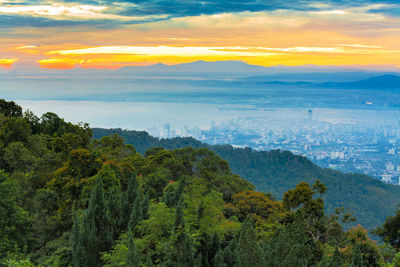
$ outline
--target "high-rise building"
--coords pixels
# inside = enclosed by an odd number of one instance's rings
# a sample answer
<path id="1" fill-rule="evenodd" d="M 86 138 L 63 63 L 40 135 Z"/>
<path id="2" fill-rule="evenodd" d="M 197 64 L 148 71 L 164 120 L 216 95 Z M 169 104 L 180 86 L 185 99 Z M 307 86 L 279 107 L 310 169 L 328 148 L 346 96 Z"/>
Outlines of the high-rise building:
<path id="1" fill-rule="evenodd" d="M 167 123 L 164 125 L 163 134 L 163 138 L 170 138 L 171 135 L 170 134 L 171 128 L 170 130 L 170 125 L 171 124 Z"/>
<path id="2" fill-rule="evenodd" d="M 308 122 L 312 122 L 313 120 L 313 111 L 314 110 L 310 109 L 308 111 Z"/>
<path id="3" fill-rule="evenodd" d="M 216 123 L 214 120 L 212 121 L 211 122 L 210 129 L 209 130 L 210 132 L 214 132 L 215 131 Z"/>
<path id="4" fill-rule="evenodd" d="M 192 128 L 190 130 L 190 135 L 196 139 L 200 139 L 201 135 L 201 131 L 200 128 L 196 127 Z"/>
<path id="5" fill-rule="evenodd" d="M 189 136 L 189 132 L 188 125 L 184 125 L 183 129 L 182 130 L 182 134 L 184 137 L 188 137 Z"/>

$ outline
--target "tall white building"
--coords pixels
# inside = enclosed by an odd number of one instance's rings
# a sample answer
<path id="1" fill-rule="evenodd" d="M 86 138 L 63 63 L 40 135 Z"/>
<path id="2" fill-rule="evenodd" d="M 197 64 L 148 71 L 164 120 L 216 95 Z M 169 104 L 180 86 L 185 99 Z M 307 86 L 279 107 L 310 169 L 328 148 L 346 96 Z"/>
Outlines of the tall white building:
<path id="1" fill-rule="evenodd" d="M 171 136 L 171 132 L 170 125 L 171 124 L 167 123 L 164 125 L 163 132 L 163 138 L 170 138 Z"/>

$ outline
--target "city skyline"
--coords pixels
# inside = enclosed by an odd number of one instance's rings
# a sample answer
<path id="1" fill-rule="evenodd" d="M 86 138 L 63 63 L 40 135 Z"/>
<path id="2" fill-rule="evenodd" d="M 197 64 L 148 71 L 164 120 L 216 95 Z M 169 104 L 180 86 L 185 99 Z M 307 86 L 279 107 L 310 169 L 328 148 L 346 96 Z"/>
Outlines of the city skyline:
<path id="1" fill-rule="evenodd" d="M 253 117 L 242 117 L 220 122 L 210 121 L 209 127 L 200 128 L 195 125 L 185 125 L 180 128 L 167 123 L 161 128 L 153 127 L 145 130 L 151 135 L 163 139 L 179 137 L 192 137 L 207 144 L 216 145 L 229 144 L 237 148 L 243 148 L 248 147 L 258 151 L 266 151 L 279 149 L 290 151 L 295 154 L 304 156 L 320 166 L 327 167 L 345 172 L 353 172 L 366 174 L 377 178 L 386 183 L 400 184 L 400 121 L 393 117 L 383 121 L 375 120 L 371 122 L 363 121 L 361 114 L 355 115 L 352 122 L 346 120 L 333 122 L 324 118 L 330 111 L 306 109 L 302 113 L 299 109 L 291 118 L 285 118 L 278 115 Z M 317 118 L 310 117 L 314 112 Z"/>

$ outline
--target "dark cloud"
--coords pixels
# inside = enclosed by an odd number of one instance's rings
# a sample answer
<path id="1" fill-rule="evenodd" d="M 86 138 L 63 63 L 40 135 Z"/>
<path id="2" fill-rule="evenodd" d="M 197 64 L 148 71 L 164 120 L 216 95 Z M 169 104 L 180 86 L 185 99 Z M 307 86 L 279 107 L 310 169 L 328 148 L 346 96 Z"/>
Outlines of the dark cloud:
<path id="1" fill-rule="evenodd" d="M 370 13 L 378 13 L 383 14 L 389 16 L 400 17 L 400 5 L 396 6 L 398 7 L 386 7 L 374 9 L 370 10 Z"/>
<path id="2" fill-rule="evenodd" d="M 137 0 L 133 1 L 129 0 L 119 0 L 112 3 L 134 3 L 135 7 L 128 7 L 117 14 L 134 16 L 143 15 L 158 15 L 163 14 L 175 17 L 203 15 L 209 15 L 227 12 L 241 12 L 248 11 L 252 12 L 261 11 L 287 10 L 310 11 L 324 10 L 326 7 L 316 7 L 326 3 L 329 7 L 325 9 L 340 8 L 355 7 L 376 4 L 394 4 L 399 5 L 399 0 L 318 0 L 255 0 Z M 64 0 L 63 3 L 81 3 L 97 5 L 110 5 L 110 1 L 98 0 Z"/>
<path id="3" fill-rule="evenodd" d="M 311 10 L 316 9 L 307 5 L 306 1 L 295 1 L 299 3 L 294 7 L 282 1 L 259 1 L 255 0 L 251 1 L 247 0 L 223 1 L 214 1 L 206 0 L 202 1 L 184 0 L 171 0 L 173 1 L 160 0 L 146 1 L 140 0 L 135 2 L 138 7 L 129 8 L 122 12 L 122 14 L 127 15 L 154 14 L 166 14 L 175 17 L 203 15 L 209 15 L 227 12 L 239 12 L 248 11 L 252 12 L 282 9 Z"/>
<path id="4" fill-rule="evenodd" d="M 76 26 L 78 29 L 86 26 L 106 29 L 110 29 L 115 28 L 121 25 L 128 24 L 139 24 L 155 20 L 141 20 L 127 21 L 121 22 L 113 20 L 106 19 L 86 20 L 79 21 L 73 20 L 56 20 L 48 18 L 27 16 L 15 15 L 0 15 L 0 29 L 7 29 L 19 27 L 32 27 L 39 28 L 62 27 L 64 28 L 69 27 L 72 32 Z"/>
<path id="5" fill-rule="evenodd" d="M 81 21 L 59 20 L 55 20 L 41 17 L 37 17 L 16 15 L 0 15 L 0 28 L 21 27 L 35 27 L 39 28 L 50 27 L 60 27 L 60 26 L 64 27 L 83 26 L 83 25 L 94 26 L 102 25 L 106 28 L 115 26 L 113 22 L 101 20 L 95 21 Z"/>
<path id="6" fill-rule="evenodd" d="M 369 11 L 392 16 L 400 16 L 400 7 L 399 0 L 327 0 L 318 1 L 310 0 L 208 0 L 118 0 L 114 1 L 96 0 L 54 0 L 54 3 L 68 3 L 111 6 L 107 12 L 114 14 L 133 17 L 155 15 L 164 15 L 164 19 L 179 17 L 203 15 L 210 15 L 222 13 L 240 12 L 249 11 L 249 12 L 283 10 L 310 11 L 328 10 L 342 8 L 362 6 L 374 4 L 396 4 L 399 8 L 380 8 Z M 109 19 L 56 20 L 49 17 L 36 17 L 25 15 L 0 15 L 0 28 L 28 26 L 35 27 L 48 27 L 65 26 L 69 27 L 80 26 L 93 26 L 99 28 L 111 28 L 126 24 L 137 24 L 161 20 L 157 18 L 151 18 L 140 20 L 126 20 L 122 21 Z M 18 3 L 18 5 L 32 5 L 44 3 L 43 0 L 33 0 L 31 1 L 19 2 L 11 1 L 2 3 L 1 5 L 10 5 Z M 325 3 L 328 7 L 320 6 Z"/>

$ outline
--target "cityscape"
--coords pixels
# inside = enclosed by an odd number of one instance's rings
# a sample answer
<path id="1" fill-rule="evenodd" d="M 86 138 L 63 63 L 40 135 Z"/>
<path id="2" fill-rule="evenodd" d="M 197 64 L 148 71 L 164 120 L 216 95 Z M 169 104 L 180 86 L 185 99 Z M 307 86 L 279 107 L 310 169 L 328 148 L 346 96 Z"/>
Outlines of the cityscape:
<path id="1" fill-rule="evenodd" d="M 385 120 L 368 117 L 361 119 L 364 110 L 352 115 L 353 118 L 329 120 L 326 115 L 330 111 L 318 109 L 304 109 L 297 112 L 288 112 L 284 110 L 277 110 L 270 112 L 270 116 L 239 117 L 221 122 L 211 121 L 209 129 L 202 129 L 196 126 L 191 127 L 187 125 L 179 129 L 174 129 L 170 123 L 166 123 L 161 129 L 156 127 L 147 129 L 150 135 L 162 138 L 185 137 L 191 137 L 209 144 L 230 144 L 235 147 L 249 147 L 255 150 L 272 150 L 277 149 L 288 150 L 295 154 L 305 156 L 318 165 L 346 172 L 353 172 L 366 174 L 381 180 L 386 183 L 400 185 L 400 120 L 396 120 L 394 116 Z"/>

